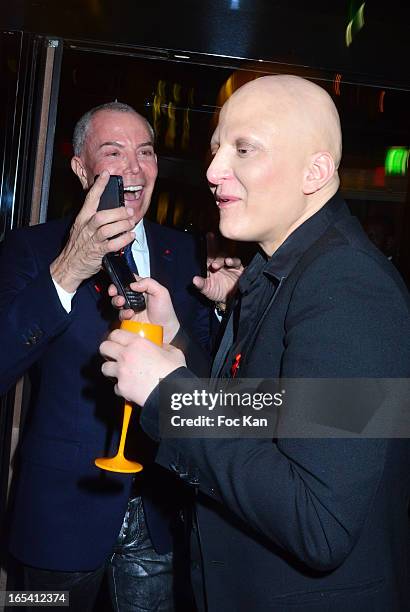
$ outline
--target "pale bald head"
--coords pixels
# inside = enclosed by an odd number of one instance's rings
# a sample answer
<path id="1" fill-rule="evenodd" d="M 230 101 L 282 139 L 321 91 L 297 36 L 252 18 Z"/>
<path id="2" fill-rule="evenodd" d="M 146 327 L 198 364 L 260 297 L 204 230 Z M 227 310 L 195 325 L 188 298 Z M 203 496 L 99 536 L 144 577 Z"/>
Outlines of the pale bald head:
<path id="1" fill-rule="evenodd" d="M 256 79 L 239 88 L 227 101 L 220 112 L 219 121 L 211 140 L 213 159 L 207 171 L 208 181 L 220 211 L 220 231 L 224 236 L 237 240 L 257 241 L 267 254 L 271 255 L 295 229 L 324 206 L 339 188 L 338 168 L 341 155 L 341 133 L 339 117 L 335 105 L 325 90 L 302 78 L 288 75 L 275 75 Z"/>
<path id="2" fill-rule="evenodd" d="M 336 170 L 339 166 L 342 150 L 342 140 L 339 114 L 333 101 L 325 90 L 312 82 L 300 77 L 291 75 L 273 75 L 258 78 L 247 83 L 237 90 L 225 104 L 224 109 L 233 103 L 239 102 L 244 112 L 249 109 L 257 118 L 259 108 L 265 113 L 272 111 L 276 121 L 280 115 L 282 120 L 286 121 L 299 142 L 310 148 L 312 153 L 319 151 L 327 151 L 332 155 Z"/>

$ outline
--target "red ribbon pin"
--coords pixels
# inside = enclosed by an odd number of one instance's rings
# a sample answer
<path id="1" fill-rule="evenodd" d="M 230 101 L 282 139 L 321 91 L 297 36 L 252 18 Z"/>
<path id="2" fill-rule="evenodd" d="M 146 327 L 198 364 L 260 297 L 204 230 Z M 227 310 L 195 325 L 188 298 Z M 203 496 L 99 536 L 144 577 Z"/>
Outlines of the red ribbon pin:
<path id="1" fill-rule="evenodd" d="M 241 358 L 241 354 L 240 353 L 236 355 L 234 362 L 231 368 L 231 374 L 232 378 L 235 378 L 237 374 L 237 372 L 239 368 Z"/>

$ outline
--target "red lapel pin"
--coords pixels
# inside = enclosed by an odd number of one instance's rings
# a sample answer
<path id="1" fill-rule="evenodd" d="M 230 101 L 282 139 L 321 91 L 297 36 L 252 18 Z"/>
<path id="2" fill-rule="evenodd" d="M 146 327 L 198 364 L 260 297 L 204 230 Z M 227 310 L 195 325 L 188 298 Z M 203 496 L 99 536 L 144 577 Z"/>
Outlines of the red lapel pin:
<path id="1" fill-rule="evenodd" d="M 240 353 L 236 355 L 234 362 L 231 368 L 231 374 L 232 378 L 235 378 L 237 374 L 237 372 L 239 368 L 241 358 L 241 354 Z"/>

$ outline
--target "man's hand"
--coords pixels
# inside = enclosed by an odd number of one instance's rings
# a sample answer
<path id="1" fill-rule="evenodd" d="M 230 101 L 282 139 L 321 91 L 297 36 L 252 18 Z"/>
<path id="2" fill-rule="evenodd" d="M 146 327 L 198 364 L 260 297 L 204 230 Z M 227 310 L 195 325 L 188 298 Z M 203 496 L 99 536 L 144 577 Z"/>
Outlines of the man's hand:
<path id="1" fill-rule="evenodd" d="M 227 257 L 218 252 L 217 243 L 215 237 L 212 233 L 207 233 L 207 277 L 195 276 L 193 279 L 193 283 L 205 297 L 212 301 L 217 302 L 226 303 L 231 295 L 235 293 L 238 280 L 244 269 L 239 258 Z"/>
<path id="2" fill-rule="evenodd" d="M 169 345 L 159 347 L 148 340 L 125 330 L 117 329 L 110 333 L 107 340 L 100 345 L 100 353 L 107 360 L 102 366 L 102 372 L 106 377 L 118 379 L 114 389 L 116 394 L 123 397 L 128 401 L 132 401 L 143 407 L 151 392 L 158 384 L 160 379 L 165 377 L 178 368 L 187 366 L 182 351 Z"/>
<path id="3" fill-rule="evenodd" d="M 193 277 L 193 283 L 199 290 L 203 294 L 210 300 L 216 302 L 221 302 L 226 303 L 229 298 L 235 291 L 238 280 L 244 269 L 239 258 L 223 257 L 218 257 L 212 260 L 208 258 L 207 263 L 207 277 L 205 278 L 198 276 Z"/>
<path id="4" fill-rule="evenodd" d="M 113 285 L 109 285 L 108 292 L 112 299 L 113 306 L 120 309 L 119 316 L 120 320 L 129 319 L 137 321 L 152 323 L 163 327 L 164 339 L 164 343 L 170 343 L 178 332 L 180 325 L 171 300 L 168 290 L 152 278 L 144 278 L 136 277 L 135 283 L 131 283 L 130 287 L 132 290 L 145 293 L 146 307 L 144 311 L 136 313 L 132 310 L 122 308 L 125 302 L 123 296 L 118 295 L 117 288 Z"/>
<path id="5" fill-rule="evenodd" d="M 109 179 L 108 171 L 103 171 L 89 191 L 82 208 L 75 220 L 71 230 L 69 240 L 58 257 L 52 263 L 50 267 L 51 276 L 62 288 L 69 292 L 76 291 L 81 282 L 89 278 L 100 270 L 103 256 L 109 252 L 114 252 L 123 248 L 133 240 L 135 236 L 132 230 L 136 222 L 134 213 L 130 208 L 122 207 L 97 212 L 100 197 Z"/>

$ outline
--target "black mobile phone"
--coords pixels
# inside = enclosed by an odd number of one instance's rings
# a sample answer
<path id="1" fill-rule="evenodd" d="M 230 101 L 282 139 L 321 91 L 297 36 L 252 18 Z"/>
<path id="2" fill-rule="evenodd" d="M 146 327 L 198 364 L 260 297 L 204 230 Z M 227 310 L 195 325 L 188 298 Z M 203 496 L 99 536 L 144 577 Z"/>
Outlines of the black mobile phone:
<path id="1" fill-rule="evenodd" d="M 125 299 L 124 308 L 128 308 L 137 312 L 145 309 L 146 305 L 143 293 L 133 291 L 130 287 L 130 284 L 136 280 L 124 257 L 119 251 L 115 253 L 109 253 L 103 257 L 103 264 L 105 269 L 109 275 L 111 280 L 117 289 L 119 295 L 122 295 Z"/>
<path id="2" fill-rule="evenodd" d="M 111 280 L 117 289 L 118 293 L 125 298 L 125 303 L 124 307 L 139 311 L 144 310 L 146 306 L 143 294 L 130 289 L 130 283 L 135 281 L 135 277 L 129 267 L 127 262 L 121 252 L 117 252 L 108 254 L 103 257 L 103 265 Z M 124 194 L 122 177 L 117 175 L 111 175 L 103 193 L 100 198 L 99 206 L 97 210 L 104 210 L 124 206 Z"/>
<path id="3" fill-rule="evenodd" d="M 124 194 L 123 181 L 122 176 L 116 175 L 111 175 L 107 184 L 100 198 L 99 207 L 98 205 L 97 211 L 109 209 L 116 208 L 120 206 L 124 206 Z M 95 176 L 95 180 L 97 179 L 99 175 Z"/>

